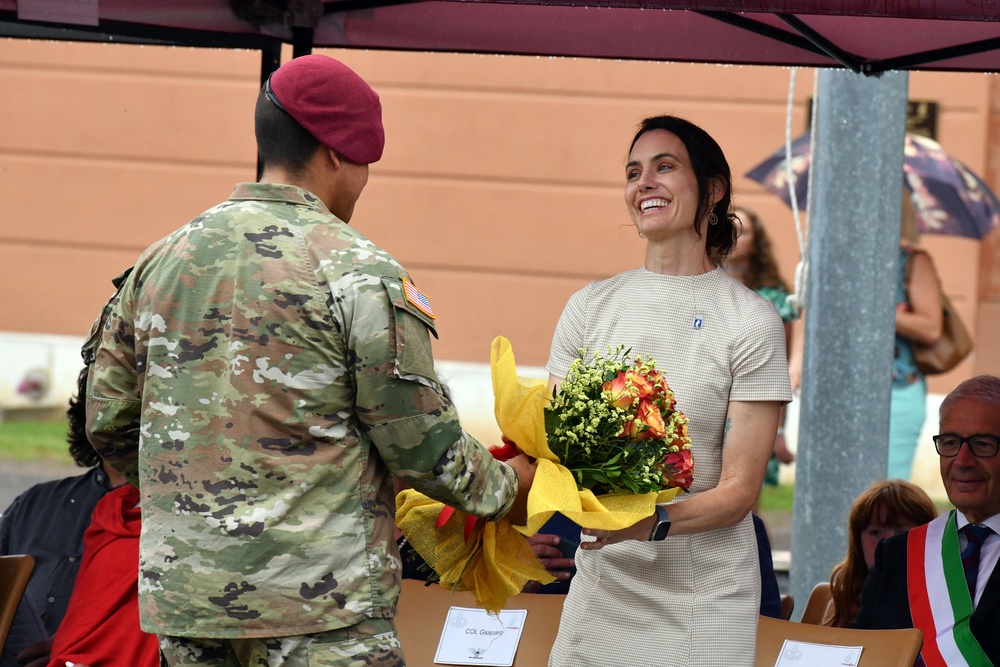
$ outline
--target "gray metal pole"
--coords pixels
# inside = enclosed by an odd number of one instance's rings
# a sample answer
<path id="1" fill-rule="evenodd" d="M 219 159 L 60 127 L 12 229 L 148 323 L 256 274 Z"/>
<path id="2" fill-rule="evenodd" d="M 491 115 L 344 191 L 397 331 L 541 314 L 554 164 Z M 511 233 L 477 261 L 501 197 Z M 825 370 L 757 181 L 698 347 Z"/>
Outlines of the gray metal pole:
<path id="1" fill-rule="evenodd" d="M 854 498 L 872 482 L 886 477 L 895 298 L 896 294 L 908 73 L 888 72 L 876 80 L 844 70 L 821 70 L 818 77 L 816 122 L 812 132 L 811 185 L 809 219 L 809 261 L 802 384 L 791 549 L 790 593 L 794 596 L 799 617 L 814 584 L 828 580 L 832 567 L 846 555 L 847 516 Z"/>

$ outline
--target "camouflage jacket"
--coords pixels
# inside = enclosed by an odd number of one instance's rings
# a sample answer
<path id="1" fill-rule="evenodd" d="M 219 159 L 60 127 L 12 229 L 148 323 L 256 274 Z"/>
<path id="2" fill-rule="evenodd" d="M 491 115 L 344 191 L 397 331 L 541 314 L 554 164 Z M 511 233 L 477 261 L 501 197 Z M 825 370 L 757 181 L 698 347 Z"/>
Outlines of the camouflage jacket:
<path id="1" fill-rule="evenodd" d="M 239 184 L 231 197 L 148 249 L 105 309 L 88 342 L 92 362 L 87 399 L 89 429 L 99 453 L 142 491 L 143 525 L 140 548 L 140 618 L 144 631 L 175 636 L 229 638 L 298 635 L 350 626 L 368 617 L 392 617 L 398 595 L 400 563 L 393 535 L 394 495 L 390 471 L 423 493 L 480 516 L 500 516 L 508 510 L 516 491 L 516 474 L 465 433 L 434 372 L 429 333 L 434 331 L 433 315 L 404 292 L 405 269 L 391 256 L 337 218 L 311 193 L 289 185 Z"/>

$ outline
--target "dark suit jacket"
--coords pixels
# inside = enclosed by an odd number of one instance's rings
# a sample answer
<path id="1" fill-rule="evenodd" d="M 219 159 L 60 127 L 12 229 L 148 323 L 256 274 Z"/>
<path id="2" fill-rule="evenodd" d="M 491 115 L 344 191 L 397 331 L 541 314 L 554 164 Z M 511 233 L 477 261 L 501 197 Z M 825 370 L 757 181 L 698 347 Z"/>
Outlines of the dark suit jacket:
<path id="1" fill-rule="evenodd" d="M 906 552 L 908 532 L 883 540 L 876 549 L 875 562 L 864 584 L 860 608 L 852 627 L 871 629 L 892 629 L 913 627 L 908 601 Z M 971 632 L 994 665 L 1000 665 L 1000 565 L 994 570 L 970 621 Z"/>

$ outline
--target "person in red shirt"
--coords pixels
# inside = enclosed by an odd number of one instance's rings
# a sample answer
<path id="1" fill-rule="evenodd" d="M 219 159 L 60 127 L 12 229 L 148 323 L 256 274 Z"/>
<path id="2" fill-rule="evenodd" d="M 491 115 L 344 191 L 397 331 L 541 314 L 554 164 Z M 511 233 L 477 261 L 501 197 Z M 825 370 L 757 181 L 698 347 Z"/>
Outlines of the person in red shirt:
<path id="1" fill-rule="evenodd" d="M 85 534 L 83 558 L 65 617 L 54 638 L 48 667 L 63 667 L 69 663 L 80 666 L 103 667 L 126 665 L 133 667 L 159 667 L 159 648 L 156 636 L 143 632 L 139 625 L 138 602 L 138 544 L 141 525 L 138 488 L 126 484 L 111 491 L 100 500 L 94 510 L 90 525 Z"/>

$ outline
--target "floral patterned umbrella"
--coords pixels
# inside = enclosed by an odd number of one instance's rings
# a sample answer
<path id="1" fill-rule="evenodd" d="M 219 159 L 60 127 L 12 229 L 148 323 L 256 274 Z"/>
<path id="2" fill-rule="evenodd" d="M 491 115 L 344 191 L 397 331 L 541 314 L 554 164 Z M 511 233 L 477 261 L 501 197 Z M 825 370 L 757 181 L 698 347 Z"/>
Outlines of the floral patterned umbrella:
<path id="1" fill-rule="evenodd" d="M 912 195 L 922 233 L 954 235 L 980 239 L 995 228 L 1000 227 L 1000 201 L 982 180 L 955 158 L 948 155 L 937 142 L 922 136 L 907 133 L 904 148 L 904 180 Z M 781 148 L 744 175 L 758 182 L 790 204 L 787 170 L 785 164 L 785 149 Z M 805 207 L 807 198 L 810 135 L 806 133 L 793 141 L 791 163 L 796 195 L 800 206 Z"/>

